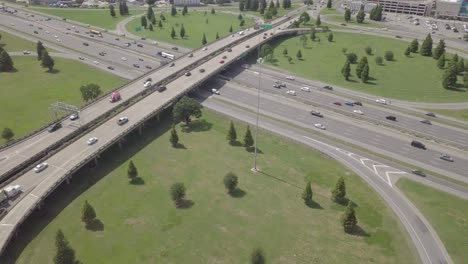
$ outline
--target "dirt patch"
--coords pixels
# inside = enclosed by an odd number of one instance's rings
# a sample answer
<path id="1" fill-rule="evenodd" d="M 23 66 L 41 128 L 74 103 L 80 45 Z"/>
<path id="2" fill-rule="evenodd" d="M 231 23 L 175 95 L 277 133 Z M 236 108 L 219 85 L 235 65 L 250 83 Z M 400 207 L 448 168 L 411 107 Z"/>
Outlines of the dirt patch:
<path id="1" fill-rule="evenodd" d="M 130 226 L 134 226 L 141 225 L 145 223 L 143 219 L 139 218 L 129 218 L 125 220 L 125 223 Z"/>

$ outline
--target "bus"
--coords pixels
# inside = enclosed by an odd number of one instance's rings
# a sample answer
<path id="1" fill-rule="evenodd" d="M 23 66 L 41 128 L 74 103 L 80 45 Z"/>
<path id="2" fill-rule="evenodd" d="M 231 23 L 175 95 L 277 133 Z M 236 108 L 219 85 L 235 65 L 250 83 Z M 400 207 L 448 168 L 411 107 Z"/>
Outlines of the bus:
<path id="1" fill-rule="evenodd" d="M 102 37 L 102 33 L 100 31 L 96 30 L 92 30 L 94 29 L 90 30 L 90 33 L 93 34 L 97 35 Z"/>
<path id="2" fill-rule="evenodd" d="M 163 52 L 158 52 L 158 55 L 164 58 L 171 59 L 169 60 L 173 60 L 175 59 L 175 55 L 169 53 Z"/>

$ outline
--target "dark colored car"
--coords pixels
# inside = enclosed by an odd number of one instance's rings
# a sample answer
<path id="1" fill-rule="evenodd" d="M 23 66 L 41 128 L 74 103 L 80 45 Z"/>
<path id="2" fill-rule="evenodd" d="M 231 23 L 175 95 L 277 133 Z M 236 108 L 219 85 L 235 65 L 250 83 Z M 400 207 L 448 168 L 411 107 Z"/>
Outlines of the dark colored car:
<path id="1" fill-rule="evenodd" d="M 437 116 L 433 113 L 426 113 L 426 115 L 431 117 L 435 117 Z"/>
<path id="2" fill-rule="evenodd" d="M 396 121 L 396 117 L 394 116 L 386 116 L 386 118 L 387 120 Z"/>
<path id="3" fill-rule="evenodd" d="M 340 106 L 342 105 L 341 102 L 334 102 L 333 104 Z"/>
<path id="4" fill-rule="evenodd" d="M 423 120 L 420 122 L 428 125 L 431 125 L 432 124 L 430 120 Z"/>
<path id="5" fill-rule="evenodd" d="M 142 48 L 144 46 L 141 44 L 137 44 L 137 46 Z"/>
<path id="6" fill-rule="evenodd" d="M 411 143 L 411 147 L 412 146 L 417 148 L 426 149 L 425 145 L 422 143 L 418 141 L 414 141 L 414 139 Z"/>
<path id="7" fill-rule="evenodd" d="M 322 118 L 323 118 L 323 114 L 319 113 L 321 112 L 315 111 L 311 111 L 311 115 L 316 116 Z"/>
<path id="8" fill-rule="evenodd" d="M 178 50 L 178 47 L 173 47 L 170 49 L 174 50 Z"/>
<path id="9" fill-rule="evenodd" d="M 85 42 L 85 43 L 82 44 L 85 46 L 89 46 L 89 44 Z"/>
<path id="10" fill-rule="evenodd" d="M 421 170 L 412 170 L 412 173 L 420 176 L 424 177 L 427 175 Z"/>
<path id="11" fill-rule="evenodd" d="M 146 65 L 145 68 L 150 69 L 152 69 L 152 67 L 148 65 Z"/>
<path id="12" fill-rule="evenodd" d="M 106 67 L 110 70 L 114 70 L 115 69 L 111 66 Z"/>
<path id="13" fill-rule="evenodd" d="M 162 92 L 167 89 L 166 86 L 159 86 L 155 89 L 159 92 Z"/>
<path id="14" fill-rule="evenodd" d="M 34 31 L 34 34 L 38 34 L 38 31 Z"/>
<path id="15" fill-rule="evenodd" d="M 363 104 L 361 102 L 357 101 L 353 103 L 355 104 L 353 105 L 363 106 Z"/>
<path id="16" fill-rule="evenodd" d="M 326 85 L 323 87 L 324 89 L 333 90 L 333 87 L 328 85 Z"/>
<path id="17" fill-rule="evenodd" d="M 56 123 L 48 127 L 48 132 L 53 132 L 57 130 L 62 127 L 61 123 Z"/>
<path id="18" fill-rule="evenodd" d="M 200 69 L 199 71 L 200 73 L 204 73 L 205 71 L 205 69 Z"/>
<path id="19" fill-rule="evenodd" d="M 187 76 L 191 76 L 191 73 L 189 72 L 187 72 L 183 75 Z"/>

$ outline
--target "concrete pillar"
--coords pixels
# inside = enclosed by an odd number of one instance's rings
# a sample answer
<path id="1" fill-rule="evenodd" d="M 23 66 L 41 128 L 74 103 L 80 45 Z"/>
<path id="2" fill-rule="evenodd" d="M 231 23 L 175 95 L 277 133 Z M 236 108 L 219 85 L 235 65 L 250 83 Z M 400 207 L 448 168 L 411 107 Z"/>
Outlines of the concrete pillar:
<path id="1" fill-rule="evenodd" d="M 94 158 L 94 163 L 96 167 L 98 164 L 98 158 L 100 158 L 96 155 Z"/>
<path id="2" fill-rule="evenodd" d="M 141 124 L 138 128 L 139 135 L 141 136 L 142 134 L 143 126 L 145 125 Z"/>
<path id="3" fill-rule="evenodd" d="M 122 139 L 119 139 L 118 142 L 119 149 L 122 149 Z"/>
<path id="4" fill-rule="evenodd" d="M 159 112 L 156 116 L 158 122 L 159 120 L 160 122 L 160 116 Z"/>
<path id="5" fill-rule="evenodd" d="M 70 176 L 65 179 L 65 180 L 67 184 L 71 184 L 70 183 L 71 176 Z"/>

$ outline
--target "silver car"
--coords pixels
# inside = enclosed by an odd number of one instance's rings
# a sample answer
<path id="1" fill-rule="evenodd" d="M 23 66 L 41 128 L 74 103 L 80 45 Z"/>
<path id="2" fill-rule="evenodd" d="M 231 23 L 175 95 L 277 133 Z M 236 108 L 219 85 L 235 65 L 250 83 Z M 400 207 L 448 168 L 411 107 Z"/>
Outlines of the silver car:
<path id="1" fill-rule="evenodd" d="M 48 164 L 46 162 L 42 162 L 44 163 L 41 163 L 35 166 L 34 168 L 34 172 L 38 173 L 44 170 L 48 167 Z"/>

